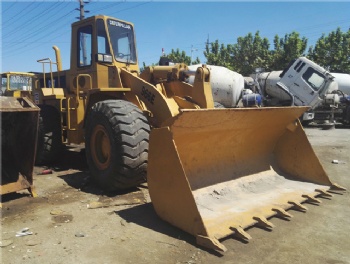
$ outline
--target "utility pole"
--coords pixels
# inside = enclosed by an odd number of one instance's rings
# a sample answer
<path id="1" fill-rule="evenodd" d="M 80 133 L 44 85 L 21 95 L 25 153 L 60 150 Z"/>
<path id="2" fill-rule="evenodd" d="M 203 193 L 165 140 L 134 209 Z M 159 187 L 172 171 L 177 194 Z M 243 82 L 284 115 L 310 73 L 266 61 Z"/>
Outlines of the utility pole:
<path id="1" fill-rule="evenodd" d="M 86 41 L 86 37 L 84 33 L 82 33 L 81 38 L 81 46 L 83 54 L 83 64 L 86 65 L 88 64 L 87 59 Z M 84 4 L 86 4 L 90 3 L 82 0 L 78 0 L 79 2 L 79 8 L 74 9 L 81 12 L 79 17 L 76 17 L 77 19 L 82 20 L 85 18 L 85 12 L 88 13 L 90 12 L 86 10 L 84 10 Z"/>
<path id="2" fill-rule="evenodd" d="M 190 65 L 192 65 L 193 57 L 193 51 L 198 51 L 198 49 L 194 49 L 192 44 L 191 47 L 191 58 Z"/>
<path id="3" fill-rule="evenodd" d="M 84 4 L 88 4 L 89 2 L 90 1 L 78 0 L 79 4 L 79 8 L 77 8 L 74 10 L 80 11 L 80 16 L 75 18 L 78 18 L 76 19 L 83 20 L 85 17 L 85 12 L 88 13 L 90 12 L 88 10 L 84 10 Z"/>
<path id="4" fill-rule="evenodd" d="M 209 47 L 209 43 L 210 45 L 209 40 L 209 35 L 208 33 L 207 41 L 205 43 L 206 47 L 210 48 Z"/>

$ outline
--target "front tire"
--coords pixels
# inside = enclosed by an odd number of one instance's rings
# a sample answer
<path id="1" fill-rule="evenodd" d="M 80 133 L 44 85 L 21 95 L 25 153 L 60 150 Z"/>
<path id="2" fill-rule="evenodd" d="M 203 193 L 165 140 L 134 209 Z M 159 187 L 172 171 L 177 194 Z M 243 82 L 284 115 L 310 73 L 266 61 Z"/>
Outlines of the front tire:
<path id="1" fill-rule="evenodd" d="M 60 115 L 57 109 L 51 106 L 47 105 L 41 105 L 40 108 L 38 132 L 37 147 L 35 163 L 37 165 L 51 164 L 55 162 L 59 158 L 63 151 L 64 147 L 62 143 L 61 132 L 61 122 Z"/>
<path id="2" fill-rule="evenodd" d="M 143 114 L 137 106 L 127 101 L 119 100 L 106 100 L 97 103 L 93 106 L 86 120 L 85 135 L 85 142 L 87 162 L 92 176 L 99 186 L 108 191 L 125 189 L 137 186 L 140 183 L 145 181 L 147 171 L 148 149 L 149 135 L 150 129 L 147 118 Z"/>

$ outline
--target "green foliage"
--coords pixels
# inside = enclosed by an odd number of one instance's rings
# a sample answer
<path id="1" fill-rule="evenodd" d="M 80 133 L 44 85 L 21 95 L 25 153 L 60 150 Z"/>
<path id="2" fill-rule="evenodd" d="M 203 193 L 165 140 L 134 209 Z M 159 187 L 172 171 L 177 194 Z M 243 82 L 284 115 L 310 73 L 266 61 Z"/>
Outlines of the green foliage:
<path id="1" fill-rule="evenodd" d="M 310 46 L 308 57 L 316 63 L 321 65 L 325 67 L 329 67 L 332 72 L 337 72 L 350 73 L 350 29 L 346 32 L 342 32 L 339 27 L 337 30 L 332 32 L 327 36 L 323 35 L 319 38 L 314 47 Z"/>
<path id="2" fill-rule="evenodd" d="M 299 33 L 293 32 L 290 34 L 286 34 L 284 38 L 280 38 L 276 34 L 274 41 L 274 50 L 270 50 L 270 44 L 267 38 L 261 38 L 259 31 L 254 34 L 250 33 L 244 37 L 239 37 L 236 42 L 238 43 L 225 45 L 223 44 L 219 44 L 218 40 L 211 44 L 211 49 L 207 44 L 204 54 L 207 59 L 207 64 L 223 66 L 238 72 L 245 76 L 247 76 L 254 72 L 256 68 L 263 68 L 267 71 L 284 69 L 291 60 L 303 55 L 307 45 L 307 41 L 306 38 L 300 38 Z"/>
<path id="3" fill-rule="evenodd" d="M 231 68 L 230 61 L 230 47 L 225 48 L 224 44 L 219 44 L 218 40 L 217 40 L 213 43 L 211 43 L 210 48 L 208 44 L 206 44 L 206 48 L 204 52 L 204 54 L 207 60 L 207 64 L 210 65 L 216 65 L 223 66 L 229 68 Z"/>
<path id="4" fill-rule="evenodd" d="M 300 37 L 299 33 L 295 32 L 290 33 L 292 34 L 286 34 L 284 38 L 279 38 L 277 34 L 274 39 L 274 49 L 272 52 L 272 61 L 271 68 L 280 70 L 285 68 L 289 63 L 291 61 L 301 56 L 305 56 L 305 52 L 307 45 L 307 40 L 305 37 L 301 38 Z"/>
<path id="5" fill-rule="evenodd" d="M 261 38 L 258 30 L 254 36 L 250 33 L 244 37 L 239 37 L 236 44 L 228 45 L 231 52 L 231 62 L 233 70 L 238 72 L 245 76 L 249 75 L 254 72 L 256 68 L 260 68 L 261 67 L 267 70 L 270 68 L 269 66 L 271 58 L 270 54 L 269 49 L 270 44 L 267 38 Z"/>
<path id="6" fill-rule="evenodd" d="M 177 48 L 176 50 L 172 49 L 170 54 L 167 55 L 168 58 L 171 59 L 172 62 L 177 63 L 184 63 L 188 65 L 190 65 L 191 63 L 191 57 L 186 55 L 186 53 L 185 51 L 181 51 Z M 193 61 L 192 60 L 192 64 L 197 64 L 201 62 L 200 61 L 198 57 Z"/>
<path id="7" fill-rule="evenodd" d="M 307 54 L 306 51 L 308 41 L 305 37 L 301 37 L 299 33 L 294 31 L 281 38 L 277 35 L 273 39 L 273 49 L 270 49 L 269 39 L 261 37 L 259 30 L 255 34 L 249 33 L 243 37 L 238 37 L 236 43 L 232 44 L 220 44 L 218 40 L 206 45 L 204 55 L 206 58 L 206 64 L 213 65 L 223 66 L 247 76 L 254 72 L 256 68 L 263 68 L 267 71 L 282 70 L 293 60 L 301 56 L 307 56 L 316 63 L 326 67 L 330 67 L 331 72 L 339 72 L 350 73 L 350 29 L 346 32 L 342 32 L 339 27 L 336 31 L 331 32 L 328 36 L 322 35 L 314 47 L 310 47 Z M 186 55 L 185 51 L 176 50 L 172 49 L 170 54 L 166 56 L 176 63 L 184 63 L 188 65 L 191 63 L 191 57 Z M 196 64 L 201 63 L 198 57 L 191 64 Z"/>

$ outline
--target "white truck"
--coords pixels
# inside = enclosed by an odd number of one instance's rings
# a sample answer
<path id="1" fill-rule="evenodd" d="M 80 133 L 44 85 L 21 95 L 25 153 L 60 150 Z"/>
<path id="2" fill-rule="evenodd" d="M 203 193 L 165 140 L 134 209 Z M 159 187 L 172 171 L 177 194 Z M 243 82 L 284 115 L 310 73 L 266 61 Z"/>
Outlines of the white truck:
<path id="1" fill-rule="evenodd" d="M 304 114 L 303 119 L 305 121 L 313 121 L 317 123 L 332 124 L 337 123 L 350 124 L 350 75 L 341 73 L 326 73 L 329 75 L 333 76 L 332 80 L 334 84 L 330 85 L 326 90 L 319 90 L 318 95 L 320 100 L 316 100 L 314 104 L 310 103 L 310 110 Z M 284 73 L 281 71 L 274 71 L 272 72 L 266 72 L 258 74 L 257 77 L 259 83 L 263 88 L 267 90 L 269 94 L 274 95 L 271 100 L 275 100 L 276 97 L 282 98 L 276 94 L 274 92 L 274 88 L 278 86 L 277 83 L 282 82 L 286 82 L 281 77 Z M 314 63 L 309 65 L 317 65 L 317 68 L 313 66 L 315 70 L 323 68 Z M 299 76 L 299 82 L 305 81 L 304 76 Z"/>
<path id="2" fill-rule="evenodd" d="M 326 101 L 328 105 L 334 105 L 340 97 L 334 91 L 338 91 L 338 86 L 333 75 L 328 71 L 315 63 L 304 57 L 300 57 L 290 63 L 286 69 L 282 71 L 262 72 L 258 71 L 250 77 L 246 77 L 222 67 L 209 65 L 211 76 L 211 82 L 214 101 L 226 107 L 255 106 L 286 106 L 290 105 L 299 106 L 310 106 L 310 110 L 303 115 L 302 120 L 307 122 L 315 119 L 313 110 Z M 194 70 L 198 65 L 189 66 L 190 70 Z M 189 82 L 193 83 L 193 77 L 189 77 Z"/>

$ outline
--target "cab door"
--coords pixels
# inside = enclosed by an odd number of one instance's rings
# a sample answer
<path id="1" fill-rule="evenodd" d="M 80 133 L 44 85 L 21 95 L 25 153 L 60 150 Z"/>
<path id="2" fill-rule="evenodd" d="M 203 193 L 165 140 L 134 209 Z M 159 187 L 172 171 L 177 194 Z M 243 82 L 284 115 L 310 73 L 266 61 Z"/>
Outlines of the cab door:
<path id="1" fill-rule="evenodd" d="M 293 86 L 290 88 L 294 90 L 291 92 L 295 94 L 295 102 L 299 105 L 305 105 L 313 107 L 317 104 L 320 99 L 319 96 L 319 91 L 323 86 L 325 82 L 325 76 L 316 70 L 312 67 L 306 64 L 301 70 L 298 74 L 297 78 L 293 81 Z"/>
<path id="2" fill-rule="evenodd" d="M 318 90 L 322 85 L 324 81 L 324 77 L 314 69 L 305 61 L 300 59 L 295 62 L 293 66 L 288 69 L 281 79 L 282 83 L 289 88 L 290 93 L 294 95 L 294 104 L 298 106 L 313 106 L 318 100 Z"/>

